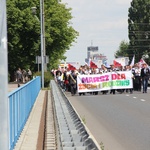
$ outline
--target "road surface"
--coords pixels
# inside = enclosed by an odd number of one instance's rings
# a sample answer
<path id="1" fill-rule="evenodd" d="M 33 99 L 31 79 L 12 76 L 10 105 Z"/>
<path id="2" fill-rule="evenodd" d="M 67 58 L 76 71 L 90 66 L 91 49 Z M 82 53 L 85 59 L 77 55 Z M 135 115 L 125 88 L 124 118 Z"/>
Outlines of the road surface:
<path id="1" fill-rule="evenodd" d="M 86 94 L 86 96 L 81 96 L 77 95 L 72 97 L 70 93 L 66 93 L 67 97 L 79 114 L 82 119 L 84 120 L 86 125 L 89 129 L 99 144 L 102 143 L 105 150 L 150 150 L 150 90 L 148 90 L 148 93 L 144 94 L 141 92 L 133 92 L 133 94 L 124 93 L 120 94 L 118 93 L 114 95 L 108 94 L 102 96 L 100 92 L 99 95 L 94 95 Z"/>

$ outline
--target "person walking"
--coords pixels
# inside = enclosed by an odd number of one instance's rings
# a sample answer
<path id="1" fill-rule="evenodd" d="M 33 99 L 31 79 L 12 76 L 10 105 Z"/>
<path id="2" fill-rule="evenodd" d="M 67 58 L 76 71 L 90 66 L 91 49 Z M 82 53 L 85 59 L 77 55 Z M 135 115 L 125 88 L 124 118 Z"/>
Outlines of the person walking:
<path id="1" fill-rule="evenodd" d="M 134 70 L 134 74 L 133 72 L 135 78 L 136 79 L 132 81 L 134 81 L 133 84 L 134 90 L 139 91 L 141 91 L 141 67 L 137 64 L 135 64 Z"/>
<path id="2" fill-rule="evenodd" d="M 77 87 L 76 83 L 77 81 L 77 75 L 74 70 L 71 70 L 71 72 L 68 79 L 70 86 L 71 94 L 73 97 L 76 93 Z"/>
<path id="3" fill-rule="evenodd" d="M 117 73 L 116 69 L 113 63 L 111 66 L 110 64 L 111 67 L 109 71 L 112 72 L 113 72 Z M 111 89 L 110 92 L 111 95 L 113 93 L 114 95 L 116 90 L 115 89 Z"/>
<path id="4" fill-rule="evenodd" d="M 22 82 L 22 72 L 20 68 L 18 68 L 17 72 L 16 70 L 16 75 L 18 87 L 20 87 L 20 83 Z"/>
<path id="5" fill-rule="evenodd" d="M 32 73 L 30 69 L 29 68 L 27 73 L 28 75 L 28 80 L 30 81 L 32 78 Z"/>
<path id="6" fill-rule="evenodd" d="M 150 72 L 149 67 L 148 69 L 146 62 L 145 64 L 144 62 L 143 67 L 141 70 L 142 86 L 143 88 L 143 93 L 147 93 L 148 81 L 150 76 Z"/>
<path id="7" fill-rule="evenodd" d="M 102 64 L 101 67 L 101 74 L 106 73 L 108 73 L 108 70 L 104 64 Z M 104 90 L 102 91 L 101 91 L 103 95 L 108 93 L 108 90 Z"/>

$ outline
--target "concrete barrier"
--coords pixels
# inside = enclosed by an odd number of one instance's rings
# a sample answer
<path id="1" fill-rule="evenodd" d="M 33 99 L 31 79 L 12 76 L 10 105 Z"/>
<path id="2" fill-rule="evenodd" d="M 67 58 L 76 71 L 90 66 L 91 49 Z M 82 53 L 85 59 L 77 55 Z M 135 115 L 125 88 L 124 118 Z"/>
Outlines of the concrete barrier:
<path id="1" fill-rule="evenodd" d="M 55 113 L 57 122 L 58 134 L 60 144 L 59 145 L 61 150 L 101 150 L 100 146 L 89 131 L 88 129 L 82 121 L 82 120 L 68 100 L 64 93 L 54 80 L 52 80 L 50 84 L 52 95 L 54 102 Z"/>

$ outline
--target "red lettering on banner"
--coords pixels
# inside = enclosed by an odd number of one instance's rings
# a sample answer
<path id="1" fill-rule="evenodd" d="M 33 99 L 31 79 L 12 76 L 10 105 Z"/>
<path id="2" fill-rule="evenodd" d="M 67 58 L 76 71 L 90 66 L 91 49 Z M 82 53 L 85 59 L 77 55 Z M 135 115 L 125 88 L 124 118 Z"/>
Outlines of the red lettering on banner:
<path id="1" fill-rule="evenodd" d="M 117 74 L 112 74 L 112 80 L 116 80 L 117 78 Z"/>
<path id="2" fill-rule="evenodd" d="M 126 78 L 125 74 L 121 74 L 121 79 L 126 79 Z"/>
<path id="3" fill-rule="evenodd" d="M 122 74 L 112 74 L 112 80 L 117 80 L 126 79 L 126 77 L 124 73 Z"/>

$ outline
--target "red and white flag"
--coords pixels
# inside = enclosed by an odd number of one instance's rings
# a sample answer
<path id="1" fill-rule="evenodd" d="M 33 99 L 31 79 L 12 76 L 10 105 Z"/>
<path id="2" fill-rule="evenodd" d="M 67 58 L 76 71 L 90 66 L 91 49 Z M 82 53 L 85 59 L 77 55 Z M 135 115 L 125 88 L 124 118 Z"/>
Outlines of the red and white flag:
<path id="1" fill-rule="evenodd" d="M 91 59 L 90 64 L 90 68 L 98 68 L 98 67 Z"/>
<path id="2" fill-rule="evenodd" d="M 144 64 L 148 65 L 147 64 L 143 58 L 142 57 L 138 63 L 138 65 L 142 68 L 143 63 Z"/>
<path id="3" fill-rule="evenodd" d="M 74 65 L 68 64 L 68 70 L 76 70 L 76 67 L 72 66 Z"/>
<path id="4" fill-rule="evenodd" d="M 71 70 L 76 70 L 80 68 L 80 63 L 78 62 L 67 62 L 68 66 L 68 69 Z"/>
<path id="5" fill-rule="evenodd" d="M 121 63 L 120 63 L 115 60 L 113 62 L 114 67 L 118 67 L 122 66 Z"/>

